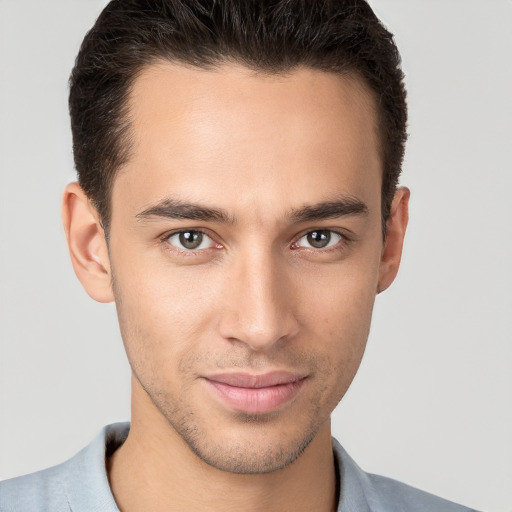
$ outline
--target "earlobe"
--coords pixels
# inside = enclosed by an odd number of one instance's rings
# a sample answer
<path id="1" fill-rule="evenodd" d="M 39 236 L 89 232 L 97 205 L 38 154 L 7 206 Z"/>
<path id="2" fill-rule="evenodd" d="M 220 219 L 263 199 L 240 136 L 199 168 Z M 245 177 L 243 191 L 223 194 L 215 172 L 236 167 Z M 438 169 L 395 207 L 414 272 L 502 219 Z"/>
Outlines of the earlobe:
<path id="1" fill-rule="evenodd" d="M 402 252 L 404 238 L 408 222 L 408 207 L 410 195 L 410 190 L 405 187 L 400 187 L 396 192 L 391 206 L 390 215 L 386 224 L 386 238 L 381 257 L 378 287 L 377 292 L 379 293 L 388 288 L 396 277 L 400 263 Z"/>
<path id="2" fill-rule="evenodd" d="M 100 302 L 112 302 L 114 298 L 111 281 L 111 273 L 108 249 L 103 229 L 97 212 L 78 183 L 71 183 L 66 188 L 63 195 L 62 208 L 62 219 L 72 263 L 75 272 L 89 296 Z"/>

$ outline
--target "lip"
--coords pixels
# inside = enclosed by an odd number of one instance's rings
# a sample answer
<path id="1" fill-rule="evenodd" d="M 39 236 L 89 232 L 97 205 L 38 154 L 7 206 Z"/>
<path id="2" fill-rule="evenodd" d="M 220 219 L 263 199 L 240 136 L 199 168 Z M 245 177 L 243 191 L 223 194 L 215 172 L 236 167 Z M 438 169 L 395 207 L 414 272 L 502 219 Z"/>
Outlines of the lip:
<path id="1" fill-rule="evenodd" d="M 227 406 L 233 409 L 250 414 L 262 414 L 271 412 L 291 401 L 297 395 L 308 376 L 282 371 L 274 371 L 263 374 L 237 373 L 225 373 L 212 375 L 203 377 L 205 382 L 216 397 Z"/>

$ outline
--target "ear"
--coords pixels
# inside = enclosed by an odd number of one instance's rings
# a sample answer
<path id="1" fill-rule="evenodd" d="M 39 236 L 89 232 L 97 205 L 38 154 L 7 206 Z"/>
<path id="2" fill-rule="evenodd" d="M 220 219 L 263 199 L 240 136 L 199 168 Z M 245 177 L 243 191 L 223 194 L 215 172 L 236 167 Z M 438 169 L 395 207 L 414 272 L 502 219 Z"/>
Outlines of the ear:
<path id="1" fill-rule="evenodd" d="M 405 187 L 400 187 L 396 192 L 391 206 L 390 215 L 386 224 L 386 238 L 382 252 L 379 276 L 378 291 L 380 293 L 389 287 L 396 277 L 400 263 L 402 252 L 404 238 L 408 222 L 408 207 L 410 195 L 410 190 Z"/>
<path id="2" fill-rule="evenodd" d="M 72 263 L 75 272 L 89 296 L 100 302 L 112 302 L 114 298 L 111 281 L 111 271 L 107 244 L 98 213 L 78 183 L 70 183 L 64 191 L 62 205 L 62 219 Z"/>

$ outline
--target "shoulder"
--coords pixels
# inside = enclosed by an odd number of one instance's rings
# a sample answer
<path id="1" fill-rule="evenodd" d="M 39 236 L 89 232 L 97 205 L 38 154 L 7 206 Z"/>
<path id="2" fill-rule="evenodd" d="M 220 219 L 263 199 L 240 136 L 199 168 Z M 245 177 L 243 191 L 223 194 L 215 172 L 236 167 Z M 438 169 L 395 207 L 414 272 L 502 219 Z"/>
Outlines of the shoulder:
<path id="1" fill-rule="evenodd" d="M 95 510 L 100 510 L 104 512 L 119 512 L 110 490 L 105 463 L 106 458 L 125 440 L 129 429 L 129 423 L 119 423 L 105 427 L 91 443 L 69 460 L 59 465 L 34 473 L 0 482 L 0 512 L 68 512 L 72 510 L 76 512 L 89 512 Z"/>
<path id="2" fill-rule="evenodd" d="M 475 510 L 457 504 L 390 478 L 364 472 L 347 453 L 336 440 L 333 440 L 333 448 L 338 463 L 340 476 L 340 503 L 339 510 L 374 512 L 476 512 Z"/>
<path id="3" fill-rule="evenodd" d="M 24 512 L 31 511 L 35 512 L 51 510 L 57 512 L 70 510 L 66 495 L 64 486 L 61 478 L 64 473 L 63 465 L 57 466 L 24 476 L 14 478 L 0 482 L 0 512 Z"/>
<path id="4" fill-rule="evenodd" d="M 367 495 L 369 503 L 378 505 L 375 510 L 377 511 L 410 512 L 477 512 L 472 509 L 466 507 L 452 502 L 418 489 L 392 479 L 378 475 L 366 474 L 367 480 Z"/>

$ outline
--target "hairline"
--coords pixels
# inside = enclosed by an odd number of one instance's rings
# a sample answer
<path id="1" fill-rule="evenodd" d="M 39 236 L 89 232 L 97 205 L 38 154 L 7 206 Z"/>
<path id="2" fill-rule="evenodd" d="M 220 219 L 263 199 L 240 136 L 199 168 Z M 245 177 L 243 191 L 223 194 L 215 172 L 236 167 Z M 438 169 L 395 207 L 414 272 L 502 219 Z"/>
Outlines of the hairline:
<path id="1" fill-rule="evenodd" d="M 332 75 L 349 81 L 365 92 L 369 100 L 364 103 L 366 108 L 370 108 L 374 124 L 378 155 L 380 160 L 380 189 L 382 232 L 383 240 L 386 236 L 386 220 L 383 210 L 383 193 L 385 166 L 383 122 L 383 113 L 379 105 L 377 95 L 363 74 L 347 61 L 345 68 L 335 70 L 302 62 L 292 66 L 281 66 L 274 69 L 247 62 L 230 55 L 219 55 L 213 58 L 208 62 L 191 62 L 176 57 L 159 55 L 154 54 L 132 72 L 121 96 L 121 113 L 119 114 L 117 127 L 120 132 L 116 142 L 122 155 L 122 162 L 113 169 L 108 184 L 108 208 L 105 217 L 100 215 L 101 224 L 104 231 L 107 242 L 109 241 L 110 226 L 112 214 L 112 202 L 114 182 L 130 160 L 135 143 L 131 114 L 133 105 L 132 100 L 136 81 L 146 72 L 150 69 L 161 65 L 166 66 L 170 64 L 187 69 L 209 72 L 220 72 L 228 67 L 233 66 L 252 71 L 255 77 L 286 77 L 301 69 L 307 69 Z"/>

